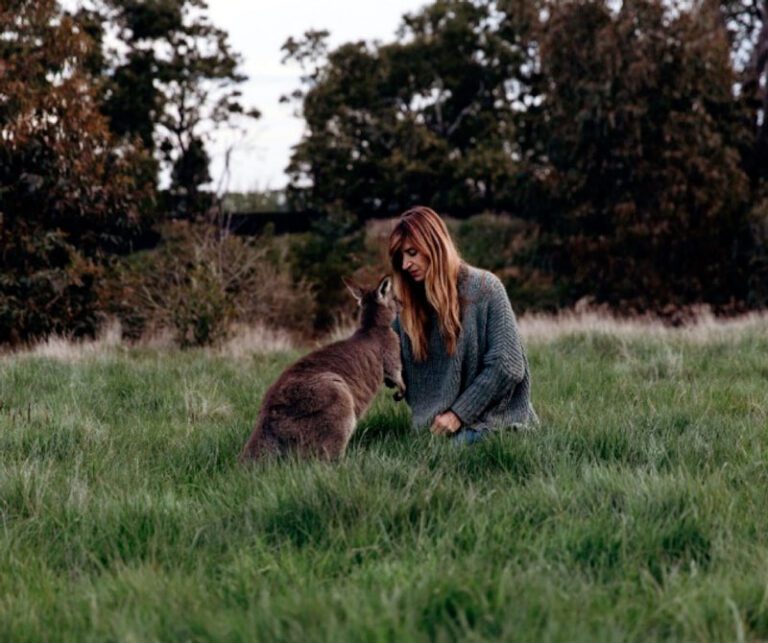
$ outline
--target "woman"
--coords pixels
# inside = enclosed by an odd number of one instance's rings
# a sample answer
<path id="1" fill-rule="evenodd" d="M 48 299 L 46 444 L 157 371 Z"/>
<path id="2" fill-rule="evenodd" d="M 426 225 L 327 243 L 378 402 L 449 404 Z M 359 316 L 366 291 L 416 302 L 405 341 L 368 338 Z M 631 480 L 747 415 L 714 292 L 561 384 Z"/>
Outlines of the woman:
<path id="1" fill-rule="evenodd" d="M 400 336 L 406 399 L 412 411 L 414 426 L 429 427 L 434 435 L 450 435 L 459 443 L 471 443 L 485 437 L 490 430 L 534 424 L 539 421 L 530 401 L 530 379 L 528 363 L 507 293 L 499 279 L 492 273 L 469 266 L 462 261 L 442 219 L 431 208 L 420 206 L 406 211 L 400 218 L 389 238 L 389 253 L 394 275 L 395 291 L 403 306 L 394 327 Z"/>

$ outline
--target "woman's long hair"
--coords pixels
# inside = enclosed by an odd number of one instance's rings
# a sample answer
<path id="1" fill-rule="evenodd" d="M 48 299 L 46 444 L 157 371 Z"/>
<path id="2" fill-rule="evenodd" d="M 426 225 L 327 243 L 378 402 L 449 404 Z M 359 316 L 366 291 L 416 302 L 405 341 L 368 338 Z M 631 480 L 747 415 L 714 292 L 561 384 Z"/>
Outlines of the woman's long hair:
<path id="1" fill-rule="evenodd" d="M 389 254 L 393 271 L 395 290 L 402 303 L 401 320 L 404 329 L 411 341 L 413 353 L 418 362 L 427 358 L 427 326 L 430 307 L 436 311 L 441 333 L 449 355 L 454 355 L 461 326 L 458 279 L 462 261 L 444 222 L 433 209 L 423 206 L 417 206 L 406 211 L 401 216 L 390 236 L 389 243 Z M 407 240 L 428 259 L 423 283 L 415 283 L 403 270 L 403 258 L 402 247 Z"/>

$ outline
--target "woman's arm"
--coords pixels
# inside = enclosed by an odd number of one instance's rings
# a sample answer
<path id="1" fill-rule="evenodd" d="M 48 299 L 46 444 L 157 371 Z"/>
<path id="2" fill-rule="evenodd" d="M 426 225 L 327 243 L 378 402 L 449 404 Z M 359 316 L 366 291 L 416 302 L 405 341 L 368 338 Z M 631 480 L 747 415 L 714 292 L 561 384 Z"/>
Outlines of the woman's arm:
<path id="1" fill-rule="evenodd" d="M 482 369 L 470 385 L 462 392 L 449 409 L 459 417 L 463 425 L 472 425 L 495 397 L 502 391 L 522 381 L 525 374 L 525 359 L 516 321 L 508 296 L 501 281 L 494 277 L 491 283 L 491 292 L 488 304 L 486 327 L 486 351 L 482 358 Z"/>

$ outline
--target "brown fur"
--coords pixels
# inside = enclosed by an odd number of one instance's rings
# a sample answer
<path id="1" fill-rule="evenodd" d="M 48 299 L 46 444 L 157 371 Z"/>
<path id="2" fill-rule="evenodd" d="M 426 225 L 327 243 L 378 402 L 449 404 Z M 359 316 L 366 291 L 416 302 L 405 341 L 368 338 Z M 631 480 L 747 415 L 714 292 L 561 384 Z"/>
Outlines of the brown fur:
<path id="1" fill-rule="evenodd" d="M 286 369 L 266 393 L 253 433 L 241 453 L 241 461 L 255 460 L 267 454 L 281 455 L 290 452 L 305 456 L 336 458 L 342 455 L 359 419 L 368 407 L 382 382 L 397 388 L 396 399 L 401 399 L 405 389 L 402 380 L 399 339 L 391 327 L 397 312 L 390 278 L 384 278 L 376 289 L 365 292 L 353 285 L 347 284 L 360 303 L 361 310 L 359 327 L 350 338 L 327 346 L 307 355 Z"/>

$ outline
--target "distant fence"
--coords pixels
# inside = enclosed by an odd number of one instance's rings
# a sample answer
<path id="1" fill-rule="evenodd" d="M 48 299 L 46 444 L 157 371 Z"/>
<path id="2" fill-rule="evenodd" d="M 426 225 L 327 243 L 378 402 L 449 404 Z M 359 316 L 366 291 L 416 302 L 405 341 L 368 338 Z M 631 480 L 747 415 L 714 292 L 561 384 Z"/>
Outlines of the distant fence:
<path id="1" fill-rule="evenodd" d="M 271 225 L 275 234 L 301 233 L 309 230 L 313 222 L 321 218 L 324 214 L 318 211 L 305 210 L 301 211 L 239 212 L 231 213 L 224 216 L 225 223 L 230 231 L 237 235 L 250 236 L 262 233 L 267 226 Z"/>

